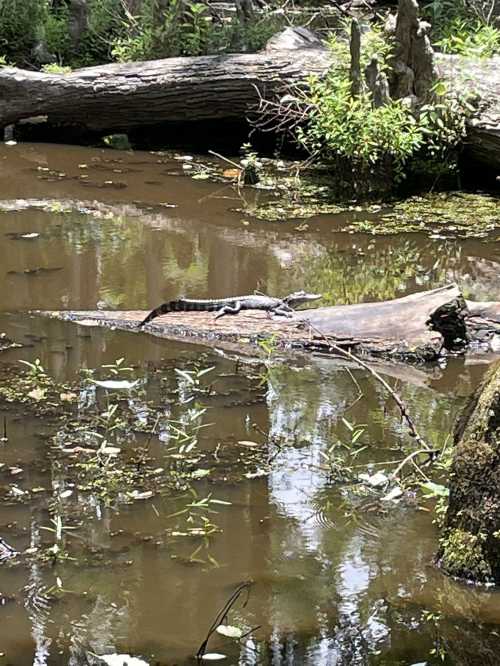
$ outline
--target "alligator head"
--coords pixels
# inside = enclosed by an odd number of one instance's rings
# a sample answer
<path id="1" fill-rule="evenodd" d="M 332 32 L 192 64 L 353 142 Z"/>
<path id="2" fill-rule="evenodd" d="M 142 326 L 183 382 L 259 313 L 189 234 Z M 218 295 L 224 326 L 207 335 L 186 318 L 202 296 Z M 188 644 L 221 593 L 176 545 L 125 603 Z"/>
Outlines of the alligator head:
<path id="1" fill-rule="evenodd" d="M 283 302 L 291 308 L 295 308 L 305 303 L 321 299 L 322 295 L 318 294 L 314 294 L 308 293 L 304 291 L 299 291 L 291 294 L 283 298 Z"/>

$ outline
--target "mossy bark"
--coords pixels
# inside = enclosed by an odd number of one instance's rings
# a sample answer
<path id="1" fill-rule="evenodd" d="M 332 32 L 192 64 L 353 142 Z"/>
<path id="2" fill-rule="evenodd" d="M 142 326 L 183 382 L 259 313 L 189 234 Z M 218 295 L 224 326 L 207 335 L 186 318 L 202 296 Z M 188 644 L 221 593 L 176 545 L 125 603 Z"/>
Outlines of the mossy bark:
<path id="1" fill-rule="evenodd" d="M 481 385 L 471 398 L 457 424 L 454 435 L 456 444 L 453 456 L 450 484 L 450 499 L 438 556 L 438 560 L 443 570 L 452 576 L 480 583 L 500 583 L 500 361 L 490 369 Z"/>

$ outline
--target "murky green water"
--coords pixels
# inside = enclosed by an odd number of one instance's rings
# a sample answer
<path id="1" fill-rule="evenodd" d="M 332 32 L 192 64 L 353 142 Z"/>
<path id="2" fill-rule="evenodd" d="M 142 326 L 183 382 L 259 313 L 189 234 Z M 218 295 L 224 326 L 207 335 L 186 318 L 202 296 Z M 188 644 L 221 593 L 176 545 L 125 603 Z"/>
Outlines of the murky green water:
<path id="1" fill-rule="evenodd" d="M 46 551 L 54 542 L 54 519 L 69 527 L 62 540 L 70 558 L 41 562 L 29 553 L 0 566 L 0 665 L 99 663 L 93 655 L 128 652 L 152 664 L 194 664 L 194 656 L 217 613 L 240 582 L 254 581 L 247 606 L 236 605 L 229 622 L 255 630 L 241 645 L 215 634 L 208 651 L 224 653 L 228 664 L 384 664 L 498 664 L 500 659 L 500 598 L 496 591 L 475 591 L 447 580 L 431 565 L 437 540 L 431 514 L 410 501 L 395 505 L 358 493 L 326 470 L 323 455 L 334 442 L 350 443 L 350 431 L 342 419 L 364 425 L 355 462 L 363 472 L 368 463 L 388 471 L 409 444 L 399 414 L 378 384 L 362 372 L 321 357 L 288 359 L 259 379 L 260 371 L 192 344 L 181 345 L 149 336 L 75 326 L 26 313 L 32 309 L 145 309 L 179 295 L 210 297 L 261 290 L 278 295 L 300 288 L 322 291 L 331 302 L 354 302 L 391 298 L 456 280 L 469 298 L 500 301 L 499 248 L 493 242 L 434 240 L 415 235 L 382 238 L 334 232 L 339 218 L 317 218 L 303 231 L 299 223 L 265 224 L 233 211 L 243 203 L 232 186 L 191 179 L 183 170 L 183 161 L 145 153 L 127 154 L 64 147 L 20 145 L 0 148 L 0 329 L 25 347 L 1 353 L 0 363 L 39 358 L 44 368 L 60 382 L 75 380 L 81 368 L 99 368 L 123 356 L 145 385 L 133 408 L 144 422 L 185 414 L 183 378 L 173 369 L 214 366 L 212 392 L 196 398 L 206 409 L 196 443 L 212 473 L 192 486 L 197 500 L 209 497 L 220 501 L 201 515 L 215 527 L 209 537 L 184 536 L 190 525 L 183 510 L 193 496 L 171 488 L 136 502 L 114 497 L 110 502 L 73 484 L 67 461 L 53 436 L 63 428 L 57 417 L 37 420 L 26 410 L 0 405 L 0 479 L 0 536 L 20 552 Z M 453 360 L 443 369 L 378 365 L 408 402 L 422 435 L 438 445 L 448 436 L 457 412 L 487 366 L 482 360 Z M 168 466 L 168 437 L 161 428 L 147 447 L 155 467 Z M 146 436 L 133 431 L 120 445 L 131 458 L 144 446 Z M 261 457 L 251 461 L 249 441 L 258 444 Z M 233 475 L 237 467 L 247 465 L 248 477 Z M 244 191 L 247 200 L 266 194 Z"/>

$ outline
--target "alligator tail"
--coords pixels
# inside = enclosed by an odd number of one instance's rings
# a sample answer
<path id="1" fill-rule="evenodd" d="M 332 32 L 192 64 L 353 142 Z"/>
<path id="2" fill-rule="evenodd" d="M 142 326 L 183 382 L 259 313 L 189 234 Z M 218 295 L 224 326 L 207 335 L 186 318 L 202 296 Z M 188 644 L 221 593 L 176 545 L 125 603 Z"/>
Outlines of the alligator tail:
<path id="1" fill-rule="evenodd" d="M 153 310 L 147 315 L 143 321 L 138 324 L 138 328 L 142 328 L 146 324 L 150 322 L 157 317 L 170 312 L 177 310 L 177 302 L 173 301 L 162 304 Z"/>

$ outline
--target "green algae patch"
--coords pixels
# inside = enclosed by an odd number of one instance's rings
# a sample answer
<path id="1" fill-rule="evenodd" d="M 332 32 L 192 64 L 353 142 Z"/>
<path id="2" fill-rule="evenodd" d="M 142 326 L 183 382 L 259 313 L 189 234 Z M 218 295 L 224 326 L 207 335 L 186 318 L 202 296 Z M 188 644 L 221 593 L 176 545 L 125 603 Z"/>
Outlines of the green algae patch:
<path id="1" fill-rule="evenodd" d="M 307 219 L 319 215 L 333 215 L 343 213 L 352 209 L 347 201 L 340 201 L 324 174 L 313 174 L 287 175 L 276 170 L 263 173 L 259 184 L 255 185 L 255 189 L 264 191 L 268 196 L 258 198 L 255 202 L 245 202 L 245 206 L 235 210 L 255 219 L 268 222 L 285 222 L 289 220 Z"/>
<path id="2" fill-rule="evenodd" d="M 425 196 L 414 196 L 393 205 L 390 211 L 372 219 L 350 221 L 348 225 L 343 227 L 343 231 L 369 233 L 375 235 L 383 235 L 412 232 L 429 234 L 431 238 L 486 238 L 500 228 L 500 199 L 490 195 L 459 192 L 430 194 Z"/>

